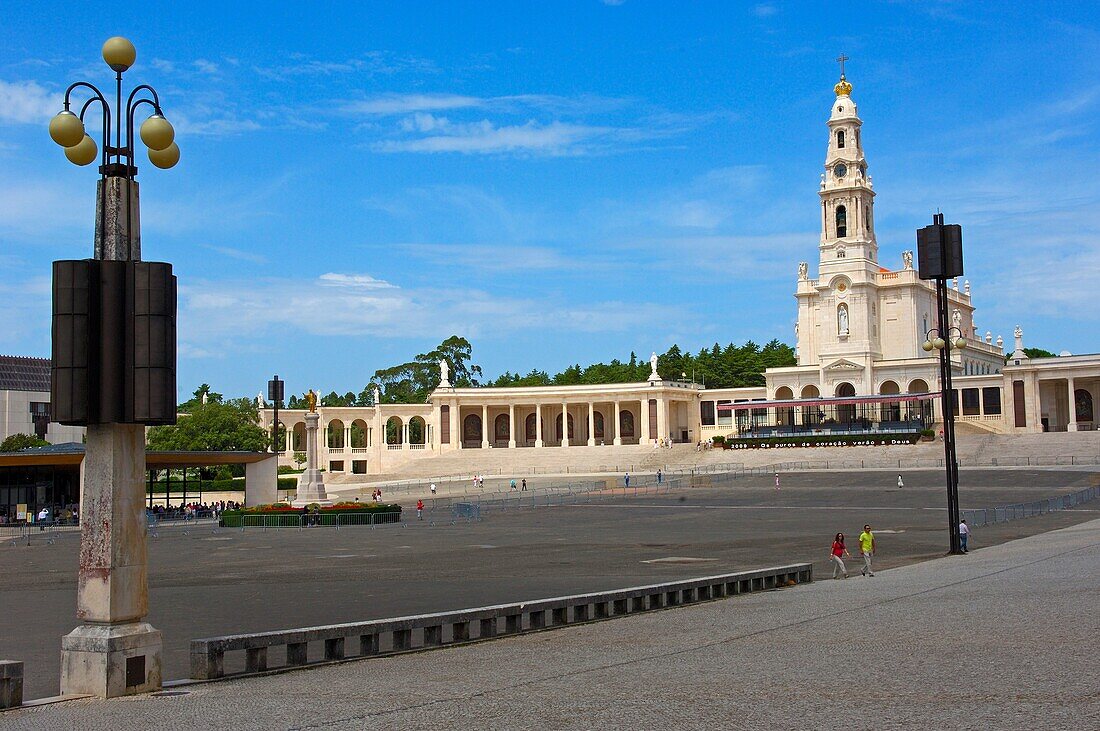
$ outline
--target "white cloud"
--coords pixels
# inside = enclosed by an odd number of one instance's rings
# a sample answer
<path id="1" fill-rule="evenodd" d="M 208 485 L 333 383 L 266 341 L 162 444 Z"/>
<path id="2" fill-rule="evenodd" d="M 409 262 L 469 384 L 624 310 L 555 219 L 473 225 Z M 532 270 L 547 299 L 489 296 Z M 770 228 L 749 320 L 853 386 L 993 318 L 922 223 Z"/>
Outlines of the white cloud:
<path id="1" fill-rule="evenodd" d="M 454 267 L 458 266 L 470 268 L 483 272 L 504 272 L 546 270 L 567 270 L 576 267 L 579 263 L 576 258 L 567 256 L 561 252 L 547 247 L 503 245 L 407 243 L 396 245 L 402 250 L 433 265 Z M 584 265 L 586 269 L 592 269 L 593 261 L 586 258 Z"/>
<path id="2" fill-rule="evenodd" d="M 475 97 L 450 94 L 389 94 L 373 98 L 354 102 L 345 105 L 345 111 L 355 114 L 382 115 L 408 114 L 414 112 L 447 110 L 483 106 L 487 100 Z"/>
<path id="3" fill-rule="evenodd" d="M 62 108 L 62 96 L 49 90 L 35 82 L 7 82 L 0 79 L 0 122 L 31 123 L 45 123 Z"/>
<path id="4" fill-rule="evenodd" d="M 381 141 L 373 146 L 376 151 L 389 153 L 400 152 L 457 152 L 471 154 L 525 151 L 534 154 L 557 155 L 576 154 L 603 137 L 607 137 L 616 131 L 612 128 L 559 122 L 540 124 L 532 120 L 524 124 L 498 126 L 488 120 L 473 123 L 451 124 L 448 120 L 433 118 L 430 128 L 434 134 L 414 139 Z"/>
<path id="5" fill-rule="evenodd" d="M 354 275 L 335 273 L 326 273 L 319 276 L 320 283 L 327 286 L 353 287 L 363 289 L 388 289 L 395 288 L 395 286 L 385 281 L 374 278 L 368 275 Z"/>
<path id="6" fill-rule="evenodd" d="M 752 11 L 755 16 L 762 18 L 770 17 L 776 14 L 778 10 L 774 5 L 766 3 L 762 3 L 754 6 Z"/>
<path id="7" fill-rule="evenodd" d="M 218 65 L 215 63 L 205 59 L 198 59 L 193 62 L 193 64 L 198 71 L 205 74 L 216 74 L 219 69 Z"/>
<path id="8" fill-rule="evenodd" d="M 180 288 L 180 353 L 231 337 L 243 347 L 286 333 L 324 337 L 444 337 L 458 331 L 472 336 L 496 337 L 533 328 L 564 332 L 615 332 L 646 326 L 666 325 L 685 315 L 676 308 L 662 307 L 643 302 L 587 301 L 582 306 L 556 305 L 543 299 L 506 298 L 468 287 L 450 288 L 435 286 L 421 290 L 400 288 L 364 274 L 326 274 L 313 280 L 275 279 L 236 281 L 189 281 Z"/>
<path id="9" fill-rule="evenodd" d="M 259 254 L 230 247 L 220 246 L 208 244 L 199 244 L 199 246 L 231 258 L 258 264 L 263 264 L 268 262 L 267 258 Z"/>

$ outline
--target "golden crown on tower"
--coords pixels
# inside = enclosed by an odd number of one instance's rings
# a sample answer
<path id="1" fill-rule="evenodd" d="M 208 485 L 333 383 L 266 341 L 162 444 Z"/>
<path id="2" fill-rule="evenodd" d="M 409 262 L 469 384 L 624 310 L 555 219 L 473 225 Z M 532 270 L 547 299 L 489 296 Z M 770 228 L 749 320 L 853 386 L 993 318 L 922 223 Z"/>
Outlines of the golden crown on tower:
<path id="1" fill-rule="evenodd" d="M 845 96 L 849 95 L 853 88 L 851 84 L 847 82 L 845 76 L 842 74 L 839 82 L 834 86 L 834 90 L 837 96 Z"/>

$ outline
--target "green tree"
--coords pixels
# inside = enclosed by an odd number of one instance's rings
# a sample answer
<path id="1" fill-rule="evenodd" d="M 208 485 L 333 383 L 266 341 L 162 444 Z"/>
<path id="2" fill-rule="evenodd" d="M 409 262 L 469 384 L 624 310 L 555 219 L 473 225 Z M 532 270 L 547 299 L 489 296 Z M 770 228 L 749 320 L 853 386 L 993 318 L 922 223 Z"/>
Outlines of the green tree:
<path id="1" fill-rule="evenodd" d="M 188 415 L 181 417 L 176 425 L 152 427 L 148 433 L 147 446 L 150 450 L 165 451 L 265 451 L 270 443 L 270 435 L 258 425 L 256 407 L 253 400 L 245 398 L 210 401 L 205 405 L 200 402 L 191 409 Z"/>
<path id="2" fill-rule="evenodd" d="M 0 443 L 0 452 L 17 452 L 24 449 L 38 447 L 49 446 L 49 442 L 39 438 L 35 435 L 20 433 L 16 433 L 10 435 Z"/>
<path id="3" fill-rule="evenodd" d="M 198 406 L 202 404 L 202 399 L 205 394 L 208 402 L 221 402 L 225 399 L 221 393 L 213 392 L 209 384 L 203 383 L 194 391 L 192 398 L 179 404 L 178 409 L 180 413 L 189 413 Z"/>
<path id="4" fill-rule="evenodd" d="M 439 361 L 446 360 L 449 367 L 449 379 L 453 386 L 461 388 L 478 386 L 482 371 L 480 367 L 470 363 L 472 355 L 472 345 L 464 338 L 452 335 L 434 349 L 426 353 L 418 354 L 412 361 L 376 371 L 371 383 L 380 387 L 382 403 L 423 403 L 440 382 Z"/>

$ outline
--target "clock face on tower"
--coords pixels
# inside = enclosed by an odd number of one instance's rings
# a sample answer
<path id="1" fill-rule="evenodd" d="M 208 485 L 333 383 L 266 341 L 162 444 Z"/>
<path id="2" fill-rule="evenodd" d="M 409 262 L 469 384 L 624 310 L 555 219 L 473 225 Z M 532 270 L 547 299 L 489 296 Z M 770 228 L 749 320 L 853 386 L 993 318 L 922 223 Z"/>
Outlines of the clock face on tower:
<path id="1" fill-rule="evenodd" d="M 834 167 L 833 172 L 837 178 L 843 178 L 847 172 L 847 168 L 845 164 L 839 163 Z"/>

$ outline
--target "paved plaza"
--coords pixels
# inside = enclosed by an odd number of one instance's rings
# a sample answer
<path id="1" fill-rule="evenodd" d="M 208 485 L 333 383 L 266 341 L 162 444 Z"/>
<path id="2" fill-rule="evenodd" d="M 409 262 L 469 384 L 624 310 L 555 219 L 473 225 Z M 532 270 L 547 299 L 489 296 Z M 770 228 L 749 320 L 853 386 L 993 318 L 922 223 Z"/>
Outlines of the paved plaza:
<path id="1" fill-rule="evenodd" d="M 183 686 L 167 694 L 102 701 L 79 700 L 4 714 L 5 728 L 163 729 L 216 727 L 226 729 L 455 729 L 725 728 L 816 729 L 832 728 L 1081 729 L 1100 727 L 1100 700 L 1095 675 L 1096 597 L 1100 591 L 1100 519 L 974 551 L 967 556 L 940 558 L 880 572 L 875 578 L 830 581 L 486 643 L 241 680 Z"/>
<path id="2" fill-rule="evenodd" d="M 942 473 L 906 472 L 906 488 L 897 490 L 895 472 L 787 473 L 777 494 L 769 477 L 744 478 L 727 487 L 687 489 L 667 496 L 602 499 L 588 504 L 492 513 L 478 524 L 396 527 L 270 531 L 213 530 L 208 524 L 162 530 L 150 544 L 150 622 L 164 633 L 165 679 L 183 678 L 187 673 L 187 643 L 194 638 L 379 618 L 607 589 L 800 561 L 814 561 L 819 577 L 828 574 L 827 551 L 833 532 L 846 531 L 851 546 L 865 521 L 880 531 L 877 564 L 884 568 L 942 555 L 945 541 Z M 74 627 L 77 535 L 69 534 L 50 544 L 0 545 L 0 611 L 19 631 L 7 635 L 1 654 L 27 663 L 27 699 L 57 694 L 59 638 Z M 985 507 L 1067 493 L 1095 483 L 1099 476 L 1085 471 L 1023 470 L 982 470 L 963 473 L 963 507 Z M 984 529 L 974 535 L 975 545 L 985 545 L 1086 520 L 1095 506 Z"/>

